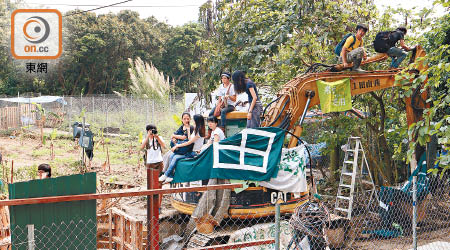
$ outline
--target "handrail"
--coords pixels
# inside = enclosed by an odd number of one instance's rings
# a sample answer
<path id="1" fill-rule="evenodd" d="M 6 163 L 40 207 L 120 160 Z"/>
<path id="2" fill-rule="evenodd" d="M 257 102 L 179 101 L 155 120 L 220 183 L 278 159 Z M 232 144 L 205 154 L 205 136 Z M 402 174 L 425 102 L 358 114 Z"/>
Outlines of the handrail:
<path id="1" fill-rule="evenodd" d="M 133 191 L 112 193 L 94 194 L 81 194 L 77 195 L 55 196 L 46 197 L 30 198 L 25 198 L 8 200 L 4 200 L 0 201 L 0 206 L 11 206 L 22 205 L 51 203 L 73 201 L 104 199 L 124 197 L 141 196 L 146 196 L 162 194 L 167 194 L 199 191 L 218 190 L 227 189 L 242 188 L 242 184 L 223 184 L 221 185 L 209 185 L 197 187 L 170 188 L 168 189 L 154 189 L 139 191 Z"/>

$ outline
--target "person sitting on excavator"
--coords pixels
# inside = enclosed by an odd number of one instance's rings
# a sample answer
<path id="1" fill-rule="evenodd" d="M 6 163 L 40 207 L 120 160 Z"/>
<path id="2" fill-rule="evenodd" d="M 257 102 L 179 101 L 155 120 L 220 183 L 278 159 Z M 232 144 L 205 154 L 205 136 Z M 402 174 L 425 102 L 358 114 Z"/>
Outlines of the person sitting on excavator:
<path id="1" fill-rule="evenodd" d="M 341 41 L 340 46 L 341 44 L 342 48 L 339 54 L 340 56 L 339 60 L 343 63 L 344 67 L 345 68 L 349 67 L 349 63 L 353 63 L 352 71 L 365 72 L 360 67 L 362 60 L 367 60 L 367 55 L 363 47 L 363 36 L 367 33 L 368 29 L 367 25 L 362 24 L 358 24 L 356 28 L 356 34 L 349 34 L 344 38 L 346 42 Z"/>
<path id="2" fill-rule="evenodd" d="M 406 58 L 407 54 L 405 51 L 409 51 L 412 49 L 404 44 L 404 37 L 408 30 L 404 27 L 400 27 L 393 31 L 385 31 L 377 33 L 377 34 L 373 43 L 375 51 L 379 53 L 385 53 L 392 58 L 391 65 L 390 63 L 390 68 L 398 68 L 402 61 Z M 397 48 L 396 45 L 399 40 L 401 48 Z"/>
<path id="3" fill-rule="evenodd" d="M 219 124 L 222 130 L 224 130 L 226 123 L 226 114 L 235 110 L 235 106 L 237 97 L 233 84 L 230 83 L 231 74 L 227 72 L 221 73 L 221 78 L 222 84 L 220 85 L 218 95 L 219 99 L 214 107 L 209 114 L 209 116 L 214 116 L 216 109 L 220 110 L 221 119 Z"/>

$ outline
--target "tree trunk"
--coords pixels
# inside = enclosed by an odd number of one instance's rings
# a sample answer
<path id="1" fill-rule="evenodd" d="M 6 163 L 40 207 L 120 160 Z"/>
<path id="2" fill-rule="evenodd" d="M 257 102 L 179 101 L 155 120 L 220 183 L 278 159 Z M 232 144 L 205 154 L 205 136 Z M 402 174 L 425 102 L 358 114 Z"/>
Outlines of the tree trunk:
<path id="1" fill-rule="evenodd" d="M 391 184 L 395 182 L 394 173 L 394 167 L 392 164 L 392 154 L 389 149 L 384 133 L 383 133 L 378 137 L 378 141 L 382 155 L 383 164 L 385 169 L 385 174 L 388 179 L 387 181 Z"/>
<path id="2" fill-rule="evenodd" d="M 339 176 L 338 177 L 338 172 L 340 164 L 339 153 L 340 148 L 338 144 L 336 143 L 333 148 L 333 151 L 330 152 L 330 178 L 331 182 L 338 180 Z"/>

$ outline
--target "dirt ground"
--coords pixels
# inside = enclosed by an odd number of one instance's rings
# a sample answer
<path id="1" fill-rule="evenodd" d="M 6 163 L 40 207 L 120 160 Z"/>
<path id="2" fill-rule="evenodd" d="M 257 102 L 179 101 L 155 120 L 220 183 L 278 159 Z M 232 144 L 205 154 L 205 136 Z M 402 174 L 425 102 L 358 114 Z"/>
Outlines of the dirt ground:
<path id="1" fill-rule="evenodd" d="M 39 134 L 34 131 L 23 134 L 17 134 L 14 136 L 0 136 L 0 151 L 3 157 L 3 168 L 1 173 L 4 180 L 6 175 L 10 181 L 10 169 L 14 160 L 14 182 L 21 181 L 25 181 L 37 178 L 37 166 L 42 163 L 47 163 L 51 165 L 52 169 L 52 177 L 79 173 L 83 171 L 80 164 L 81 154 L 81 149 L 67 132 L 58 132 L 57 138 L 52 141 L 48 138 L 43 146 L 41 144 Z M 95 138 L 96 143 L 94 147 L 94 156 L 90 166 L 92 166 L 86 170 L 90 172 L 94 171 L 97 172 L 98 179 L 106 183 L 113 183 L 126 184 L 136 186 L 144 186 L 146 182 L 144 169 L 142 163 L 142 156 L 138 149 L 138 143 L 128 139 L 118 138 L 110 138 L 106 139 L 107 143 L 103 144 L 99 143 L 99 138 Z M 54 157 L 51 156 L 51 144 L 53 144 Z M 107 155 L 109 155 L 110 171 L 107 165 Z"/>

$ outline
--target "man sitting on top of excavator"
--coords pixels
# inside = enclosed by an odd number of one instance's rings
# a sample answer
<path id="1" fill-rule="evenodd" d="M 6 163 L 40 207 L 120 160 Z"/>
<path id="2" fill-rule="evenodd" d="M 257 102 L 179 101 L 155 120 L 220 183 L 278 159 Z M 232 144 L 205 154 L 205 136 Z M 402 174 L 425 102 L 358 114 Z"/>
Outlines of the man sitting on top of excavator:
<path id="1" fill-rule="evenodd" d="M 365 71 L 360 68 L 360 66 L 363 58 L 365 60 L 367 59 L 367 55 L 363 47 L 363 37 L 368 30 L 367 26 L 363 24 L 358 24 L 356 28 L 356 34 L 347 34 L 337 46 L 336 45 L 335 52 L 339 57 L 339 61 L 343 63 L 344 67 L 345 68 L 349 67 L 349 63 L 353 63 L 352 71 L 363 72 Z"/>

